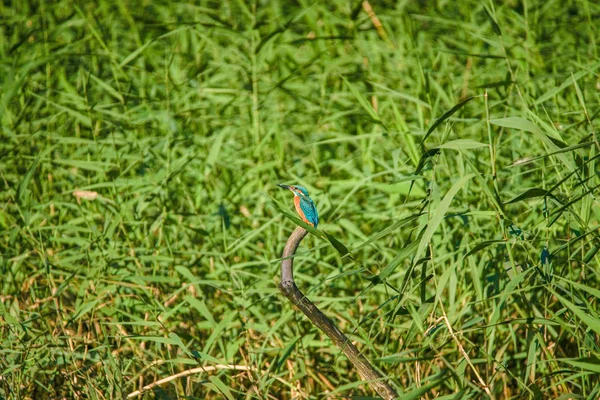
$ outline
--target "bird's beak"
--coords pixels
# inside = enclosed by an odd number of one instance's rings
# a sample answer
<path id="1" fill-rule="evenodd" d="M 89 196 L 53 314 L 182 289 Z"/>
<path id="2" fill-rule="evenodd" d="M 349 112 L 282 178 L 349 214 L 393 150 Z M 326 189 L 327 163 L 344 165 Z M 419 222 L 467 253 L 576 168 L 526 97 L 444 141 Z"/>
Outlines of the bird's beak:
<path id="1" fill-rule="evenodd" d="M 276 185 L 278 186 L 285 189 L 291 190 L 291 187 L 287 185 L 279 184 Z"/>

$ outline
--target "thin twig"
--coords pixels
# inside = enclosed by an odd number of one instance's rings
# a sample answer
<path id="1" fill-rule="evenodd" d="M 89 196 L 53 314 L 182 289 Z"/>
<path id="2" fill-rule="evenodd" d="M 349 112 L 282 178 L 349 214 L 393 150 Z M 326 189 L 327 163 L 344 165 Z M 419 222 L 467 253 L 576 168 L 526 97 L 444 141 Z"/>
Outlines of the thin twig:
<path id="1" fill-rule="evenodd" d="M 494 396 L 492 394 L 488 385 L 482 378 L 478 371 L 473 364 L 468 354 L 465 350 L 457 336 L 454 331 L 446 314 L 445 310 L 441 301 L 439 301 L 440 306 L 442 311 L 442 317 L 449 332 L 452 338 L 455 342 L 458 347 L 460 352 L 476 376 L 479 383 L 490 399 L 494 400 Z"/>
<path id="2" fill-rule="evenodd" d="M 298 226 L 290 236 L 285 246 L 282 257 L 281 280 L 279 287 L 283 294 L 308 317 L 311 322 L 322 331 L 339 347 L 358 370 L 360 374 L 380 396 L 387 400 L 398 398 L 398 394 L 392 386 L 385 381 L 386 377 L 373 367 L 369 361 L 329 319 L 326 315 L 317 308 L 296 286 L 293 277 L 293 258 L 296 250 L 301 241 L 309 233 L 304 229 Z"/>
<path id="3" fill-rule="evenodd" d="M 243 365 L 226 365 L 218 364 L 213 366 L 199 367 L 194 368 L 187 370 L 181 372 L 167 377 L 151 383 L 145 386 L 139 390 L 132 392 L 127 395 L 127 398 L 132 398 L 137 397 L 150 390 L 155 387 L 179 378 L 195 374 L 201 373 L 205 373 L 209 371 L 225 369 L 231 370 L 246 371 L 254 371 L 255 369 L 251 367 Z"/>

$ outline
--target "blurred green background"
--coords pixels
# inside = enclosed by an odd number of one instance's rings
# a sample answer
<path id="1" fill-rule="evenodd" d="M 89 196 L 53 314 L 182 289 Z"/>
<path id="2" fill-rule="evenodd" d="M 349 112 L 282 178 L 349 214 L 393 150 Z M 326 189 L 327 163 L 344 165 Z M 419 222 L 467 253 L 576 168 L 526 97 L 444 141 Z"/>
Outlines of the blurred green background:
<path id="1" fill-rule="evenodd" d="M 599 236 L 600 224 L 597 121 L 600 110 L 599 3 L 590 1 L 291 1 L 133 2 L 25 1 L 0 2 L 0 275 L 0 397 L 7 399 L 76 398 L 302 399 L 375 397 L 342 353 L 277 291 L 280 252 L 295 224 L 282 211 L 292 210 L 292 196 L 274 184 L 300 184 L 308 188 L 319 209 L 322 228 L 334 243 L 311 235 L 300 245 L 295 267 L 297 284 L 391 380 L 403 399 L 553 398 L 594 400 L 600 398 Z"/>

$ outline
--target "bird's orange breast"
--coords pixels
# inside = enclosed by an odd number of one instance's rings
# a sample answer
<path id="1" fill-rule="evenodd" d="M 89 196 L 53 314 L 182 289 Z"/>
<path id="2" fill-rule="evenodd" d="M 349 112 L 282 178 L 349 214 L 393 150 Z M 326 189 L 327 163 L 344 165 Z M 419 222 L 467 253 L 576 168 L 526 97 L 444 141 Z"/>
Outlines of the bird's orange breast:
<path id="1" fill-rule="evenodd" d="M 307 219 L 300 205 L 300 196 L 295 196 L 294 198 L 294 202 L 297 213 L 299 214 L 303 221 L 313 226 L 314 226 L 314 224 L 307 220 Z"/>

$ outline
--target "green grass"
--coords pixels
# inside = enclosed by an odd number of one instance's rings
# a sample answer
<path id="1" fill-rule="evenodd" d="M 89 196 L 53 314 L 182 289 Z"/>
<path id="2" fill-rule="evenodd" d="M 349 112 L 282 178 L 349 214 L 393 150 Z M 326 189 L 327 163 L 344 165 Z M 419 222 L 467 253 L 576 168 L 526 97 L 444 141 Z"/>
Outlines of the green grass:
<path id="1" fill-rule="evenodd" d="M 600 112 L 599 4 L 592 1 L 421 2 L 372 2 L 372 17 L 359 1 L 295 2 L 205 2 L 199 6 L 178 2 L 40 2 L 27 0 L 0 3 L 0 274 L 0 398 L 124 398 L 151 384 L 144 398 L 310 399 L 376 395 L 335 347 L 277 292 L 279 257 L 293 225 L 273 201 L 291 209 L 292 197 L 275 183 L 306 185 L 320 210 L 321 229 L 343 245 L 312 235 L 301 244 L 295 266 L 296 282 L 390 379 L 405 398 L 435 399 L 520 398 L 598 399 L 600 395 L 600 233 L 598 116 Z"/>

